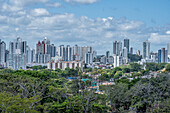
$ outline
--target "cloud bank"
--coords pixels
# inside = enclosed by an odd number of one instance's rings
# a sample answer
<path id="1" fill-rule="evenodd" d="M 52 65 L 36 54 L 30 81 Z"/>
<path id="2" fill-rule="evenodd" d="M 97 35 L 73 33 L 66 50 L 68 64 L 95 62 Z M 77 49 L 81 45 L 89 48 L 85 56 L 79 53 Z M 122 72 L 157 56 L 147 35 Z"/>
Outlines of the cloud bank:
<path id="1" fill-rule="evenodd" d="M 55 7 L 55 4 L 49 6 L 50 2 L 47 0 L 36 0 L 38 1 L 29 0 L 25 1 L 21 0 L 12 1 L 12 0 L 8 3 L 3 2 L 0 6 L 0 38 L 8 42 L 14 39 L 19 36 L 23 39 L 28 41 L 28 44 L 32 47 L 34 47 L 38 40 L 42 40 L 44 37 L 48 37 L 54 44 L 58 46 L 61 44 L 68 44 L 72 45 L 76 44 L 86 46 L 93 46 L 97 50 L 99 54 L 101 53 L 105 53 L 105 51 L 110 50 L 112 54 L 112 45 L 113 41 L 118 40 L 123 41 L 124 38 L 129 38 L 131 44 L 135 49 L 135 51 L 142 48 L 142 42 L 146 40 L 151 41 L 151 49 L 156 50 L 165 45 L 166 47 L 166 43 L 170 42 L 170 25 L 161 26 L 157 27 L 151 27 L 147 28 L 143 22 L 139 21 L 129 20 L 125 18 L 121 18 L 117 19 L 113 17 L 103 18 L 99 17 L 94 19 L 84 16 L 76 17 L 76 15 L 71 13 L 55 14 L 50 12 L 47 8 Z M 35 4 L 37 3 L 43 3 L 47 7 L 30 9 L 26 7 L 31 4 Z M 86 0 L 81 0 L 81 4 L 82 3 L 88 3 L 86 2 L 93 3 L 98 1 L 96 0 L 87 0 L 84 2 L 82 2 Z M 79 2 L 80 0 L 70 0 L 67 2 Z M 60 7 L 57 4 L 56 7 Z"/>

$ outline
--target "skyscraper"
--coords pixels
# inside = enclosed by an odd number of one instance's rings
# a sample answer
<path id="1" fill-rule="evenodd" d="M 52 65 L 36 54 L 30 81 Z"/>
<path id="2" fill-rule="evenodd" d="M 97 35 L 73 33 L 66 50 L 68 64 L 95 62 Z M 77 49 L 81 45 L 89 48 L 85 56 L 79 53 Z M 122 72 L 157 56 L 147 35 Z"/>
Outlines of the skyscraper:
<path id="1" fill-rule="evenodd" d="M 32 57 L 31 54 L 31 50 L 29 46 L 27 46 L 26 49 L 26 62 L 30 64 L 31 62 L 32 64 L 31 57 Z"/>
<path id="2" fill-rule="evenodd" d="M 14 42 L 10 42 L 9 45 L 9 54 L 14 54 L 15 52 L 15 48 L 14 50 L 15 47 Z"/>
<path id="3" fill-rule="evenodd" d="M 53 43 L 51 46 L 50 53 L 51 57 L 55 57 L 56 55 L 56 47 Z"/>
<path id="4" fill-rule="evenodd" d="M 0 39 L 0 64 L 4 66 L 4 65 L 6 61 L 6 44 L 3 40 L 2 43 Z"/>
<path id="5" fill-rule="evenodd" d="M 149 59 L 150 57 L 150 42 L 149 41 L 145 41 L 144 43 L 143 41 L 143 57 L 142 55 L 143 59 Z"/>
<path id="6" fill-rule="evenodd" d="M 168 63 L 168 50 L 165 50 L 165 63 Z"/>
<path id="7" fill-rule="evenodd" d="M 65 53 L 65 49 L 64 45 L 60 45 L 59 48 L 58 52 L 60 57 L 62 57 L 62 58 L 65 62 L 66 58 Z"/>
<path id="8" fill-rule="evenodd" d="M 114 67 L 118 67 L 122 65 L 123 61 L 122 63 L 123 59 L 122 56 L 119 56 L 113 55 L 114 61 Z"/>
<path id="9" fill-rule="evenodd" d="M 136 55 L 140 55 L 138 56 L 142 55 L 140 54 L 140 50 L 139 49 L 136 53 Z"/>
<path id="10" fill-rule="evenodd" d="M 66 50 L 65 48 L 66 52 L 65 50 L 66 54 L 65 52 L 66 61 L 72 61 L 72 55 L 73 57 L 72 53 L 72 49 L 69 44 L 68 46 L 67 44 Z"/>
<path id="11" fill-rule="evenodd" d="M 128 53 L 133 54 L 133 47 L 130 47 L 130 52 Z"/>
<path id="12" fill-rule="evenodd" d="M 128 58 L 128 50 L 125 46 L 123 49 L 123 56 L 124 58 Z"/>
<path id="13" fill-rule="evenodd" d="M 39 40 L 37 45 L 36 43 L 36 54 L 45 54 L 45 44 L 43 40 L 42 42 L 42 44 Z"/>
<path id="14" fill-rule="evenodd" d="M 164 49 L 166 48 L 160 48 L 162 49 L 158 50 L 158 63 L 167 63 L 168 61 L 168 53 L 167 55 L 168 51 L 166 50 Z"/>
<path id="15" fill-rule="evenodd" d="M 170 43 L 168 43 L 167 46 L 168 57 L 170 58 Z"/>
<path id="16" fill-rule="evenodd" d="M 81 60 L 80 56 L 81 54 L 81 47 L 80 47 L 77 45 L 76 45 L 72 47 L 73 61 L 76 60 Z"/>
<path id="17" fill-rule="evenodd" d="M 50 44 L 50 41 L 46 36 L 42 42 L 38 41 L 38 43 L 36 45 L 36 56 L 35 54 L 36 58 L 36 63 L 49 63 L 47 62 L 51 61 L 51 57 L 55 57 L 56 55 L 56 46 L 55 48 L 54 44 Z"/>
<path id="18" fill-rule="evenodd" d="M 81 47 L 80 52 L 80 59 L 81 61 L 85 61 L 85 59 L 86 53 L 90 52 L 91 54 L 93 52 L 93 48 L 88 46 L 83 46 L 85 47 Z"/>
<path id="19" fill-rule="evenodd" d="M 128 63 L 128 50 L 125 46 L 123 49 L 123 61 L 125 64 Z"/>
<path id="20" fill-rule="evenodd" d="M 159 49 L 158 52 L 158 63 L 161 63 L 161 49 Z"/>
<path id="21" fill-rule="evenodd" d="M 124 39 L 124 47 L 128 48 L 127 49 L 128 54 L 130 49 L 129 46 L 129 39 Z"/>
<path id="22" fill-rule="evenodd" d="M 161 63 L 165 63 L 165 48 L 161 48 Z"/>
<path id="23" fill-rule="evenodd" d="M 32 49 L 31 52 L 31 62 L 34 63 L 36 62 L 36 58 L 35 49 Z"/>
<path id="24" fill-rule="evenodd" d="M 109 60 L 110 52 L 108 50 L 106 53 L 106 63 L 110 62 L 107 60 Z"/>
<path id="25" fill-rule="evenodd" d="M 22 54 L 26 54 L 27 44 L 27 42 L 26 41 L 22 41 L 21 44 L 21 52 Z"/>
<path id="26" fill-rule="evenodd" d="M 92 64 L 93 60 L 93 56 L 92 53 L 88 52 L 87 54 L 86 52 L 85 59 L 85 64 L 90 65 L 88 64 Z"/>
<path id="27" fill-rule="evenodd" d="M 1 64 L 1 38 L 0 40 L 0 66 Z"/>
<path id="28" fill-rule="evenodd" d="M 9 68 L 13 68 L 15 70 L 22 69 L 20 68 L 25 69 L 26 69 L 26 64 L 28 60 L 26 59 L 28 59 L 27 52 L 27 46 L 28 48 L 27 43 L 26 41 L 22 41 L 22 39 L 18 37 L 17 39 L 12 42 L 9 43 L 9 49 L 8 62 L 8 66 Z"/>
<path id="29" fill-rule="evenodd" d="M 120 41 L 117 41 L 113 42 L 113 53 L 114 55 L 121 56 L 122 54 L 122 42 Z"/>

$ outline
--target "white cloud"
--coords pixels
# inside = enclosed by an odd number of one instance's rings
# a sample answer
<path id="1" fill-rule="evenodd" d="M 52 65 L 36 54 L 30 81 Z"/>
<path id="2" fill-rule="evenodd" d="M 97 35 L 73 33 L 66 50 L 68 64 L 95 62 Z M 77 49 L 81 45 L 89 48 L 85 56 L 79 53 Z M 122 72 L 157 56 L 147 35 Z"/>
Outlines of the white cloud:
<path id="1" fill-rule="evenodd" d="M 21 7 L 15 6 L 10 5 L 6 3 L 5 2 L 2 6 L 2 11 L 5 12 L 16 12 L 22 9 Z"/>
<path id="2" fill-rule="evenodd" d="M 1 8 L 7 13 L 0 13 L 0 33 L 2 38 L 7 40 L 11 40 L 19 36 L 28 41 L 29 45 L 33 47 L 35 46 L 36 42 L 46 36 L 50 38 L 51 42 L 57 45 L 64 44 L 71 44 L 69 45 L 75 44 L 92 46 L 100 53 L 103 51 L 108 50 L 112 51 L 112 45 L 113 41 L 118 40 L 122 40 L 125 38 L 129 38 L 132 46 L 137 49 L 141 49 L 143 41 L 148 39 L 153 43 L 151 43 L 155 48 L 159 49 L 161 45 L 170 42 L 169 27 L 164 28 L 164 26 L 156 28 L 157 27 L 150 28 L 146 28 L 143 22 L 139 21 L 135 21 L 129 20 L 125 18 L 116 19 L 112 17 L 100 18 L 92 19 L 86 16 L 77 17 L 73 14 L 68 13 L 62 14 L 50 14 L 47 9 L 43 8 L 38 8 L 30 10 L 30 8 L 26 8 L 24 7 L 31 4 L 42 3 L 46 3 L 43 5 L 50 7 L 58 7 L 62 4 L 57 3 L 53 4 L 47 0 L 16 0 L 11 0 L 10 4 L 4 3 Z M 68 0 L 68 2 L 78 3 L 85 4 L 97 2 L 99 0 Z M 150 37 L 150 33 L 154 33 Z"/>
<path id="3" fill-rule="evenodd" d="M 48 4 L 45 6 L 52 7 L 61 7 L 61 3 L 57 2 L 52 4 Z"/>
<path id="4" fill-rule="evenodd" d="M 0 25 L 2 22 L 2 24 L 6 23 L 7 17 L 5 16 L 0 15 Z"/>
<path id="5" fill-rule="evenodd" d="M 35 9 L 31 11 L 31 15 L 36 16 L 45 16 L 50 14 L 46 9 L 42 8 L 38 8 L 36 9 Z"/>
<path id="6" fill-rule="evenodd" d="M 24 6 L 38 3 L 45 3 L 49 1 L 50 0 L 9 0 L 9 2 L 11 5 L 20 6 Z"/>
<path id="7" fill-rule="evenodd" d="M 161 35 L 157 33 L 152 33 L 149 39 L 148 39 L 152 44 L 159 45 L 159 44 L 162 45 L 166 45 L 168 41 L 169 43 L 170 41 L 170 35 Z"/>
<path id="8" fill-rule="evenodd" d="M 142 26 L 143 26 L 143 22 L 134 21 L 130 21 L 130 22 L 120 24 L 119 27 L 119 29 L 123 30 L 127 31 L 125 30 L 130 30 L 134 29 L 139 28 Z"/>
<path id="9" fill-rule="evenodd" d="M 67 2 L 73 2 L 83 4 L 91 4 L 96 2 L 100 0 L 64 0 Z"/>
<path id="10" fill-rule="evenodd" d="M 170 31 L 167 31 L 166 34 L 170 34 Z"/>

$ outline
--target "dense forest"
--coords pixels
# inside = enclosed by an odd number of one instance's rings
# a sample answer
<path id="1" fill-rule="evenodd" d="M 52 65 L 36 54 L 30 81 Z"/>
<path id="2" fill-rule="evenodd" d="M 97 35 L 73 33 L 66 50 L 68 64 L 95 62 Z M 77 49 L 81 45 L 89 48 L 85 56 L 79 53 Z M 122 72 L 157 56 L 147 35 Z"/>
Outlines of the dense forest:
<path id="1" fill-rule="evenodd" d="M 4 69 L 0 70 L 0 112 L 5 113 L 104 113 L 108 112 L 113 113 L 142 113 L 146 112 L 157 113 L 166 113 L 170 112 L 170 64 L 160 64 L 150 63 L 146 64 L 146 70 L 142 69 L 140 65 L 134 63 L 129 65 L 129 67 L 119 67 L 112 69 L 94 69 L 88 68 L 84 69 L 84 72 L 78 68 L 74 70 L 67 68 L 64 70 L 57 69 L 55 70 L 49 70 L 39 67 L 35 67 L 30 70 L 18 70 Z M 112 77 L 114 84 L 110 85 L 100 85 L 98 90 L 102 93 L 96 93 L 96 89 L 91 86 L 93 86 L 94 81 L 104 82 L 109 81 Z M 152 76 L 148 78 L 143 76 L 151 75 L 151 71 L 157 71 L 158 73 L 156 77 Z M 77 77 L 73 80 L 69 80 L 68 77 Z M 101 75 L 97 77 L 97 78 L 92 75 Z M 86 78 L 86 81 L 81 80 Z M 90 73 L 91 76 L 87 75 Z M 164 69 L 164 71 L 160 71 Z M 129 73 L 129 75 L 125 74 Z M 127 78 L 134 78 L 130 79 Z"/>

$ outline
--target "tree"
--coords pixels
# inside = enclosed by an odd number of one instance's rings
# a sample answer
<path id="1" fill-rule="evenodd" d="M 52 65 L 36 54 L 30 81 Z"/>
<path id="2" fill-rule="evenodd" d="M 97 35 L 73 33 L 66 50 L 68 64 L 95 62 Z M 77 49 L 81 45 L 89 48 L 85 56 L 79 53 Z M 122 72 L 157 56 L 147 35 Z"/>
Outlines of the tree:
<path id="1" fill-rule="evenodd" d="M 130 95 L 127 97 L 131 98 L 131 107 L 137 110 L 135 111 L 138 112 L 145 112 L 152 107 L 152 106 L 154 102 L 156 106 L 159 105 L 158 103 L 163 101 L 169 98 L 169 93 L 170 86 L 169 84 L 170 80 L 168 75 L 161 75 L 161 76 L 157 78 L 147 79 L 142 79 L 131 88 L 131 89 L 126 93 Z"/>
<path id="2" fill-rule="evenodd" d="M 114 86 L 113 85 L 112 91 L 111 89 L 108 93 L 108 97 L 110 101 L 111 109 L 112 107 L 112 112 L 119 112 L 119 108 L 123 106 L 125 110 L 126 109 L 127 109 L 129 105 L 129 104 L 130 103 L 125 101 L 127 97 L 126 96 L 128 95 L 124 94 L 127 92 L 128 88 L 127 84 L 120 83 L 118 84 Z"/>
<path id="3" fill-rule="evenodd" d="M 137 72 L 141 70 L 141 65 L 136 63 L 132 63 L 131 65 L 130 63 L 131 69 L 132 71 L 136 71 Z"/>
<path id="4" fill-rule="evenodd" d="M 159 70 L 158 67 L 157 63 L 153 63 L 155 62 L 151 63 L 146 63 L 146 69 L 148 70 L 155 71 Z"/>
<path id="5" fill-rule="evenodd" d="M 114 79 L 119 79 L 123 74 L 123 72 L 121 71 L 117 71 L 114 76 Z"/>
<path id="6" fill-rule="evenodd" d="M 123 70 L 119 67 L 115 67 L 112 72 L 113 74 L 114 75 L 117 71 L 121 71 Z"/>
<path id="7" fill-rule="evenodd" d="M 130 68 L 123 68 L 122 72 L 123 70 L 123 73 L 130 73 Z"/>
<path id="8" fill-rule="evenodd" d="M 147 69 L 145 70 L 141 70 L 142 75 L 146 75 L 149 74 L 149 70 Z"/>
<path id="9" fill-rule="evenodd" d="M 166 67 L 166 71 L 170 72 L 170 64 L 167 64 Z"/>
<path id="10" fill-rule="evenodd" d="M 40 100 L 39 96 L 35 96 L 30 98 L 21 98 L 21 96 L 19 95 L 13 96 L 12 94 L 5 92 L 1 93 L 0 94 L 0 112 L 4 113 L 8 113 L 6 112 L 11 113 L 9 112 L 14 113 L 14 112 L 17 113 L 22 113 L 27 112 L 25 113 L 29 112 L 34 113 L 38 113 L 37 109 L 39 109 L 37 108 L 42 106 L 37 106 L 36 108 L 36 103 L 40 101 Z"/>
<path id="11" fill-rule="evenodd" d="M 129 58 L 131 62 L 136 62 L 141 60 L 142 58 L 143 57 L 135 54 L 128 54 L 128 58 Z"/>
<path id="12" fill-rule="evenodd" d="M 99 80 L 108 81 L 110 79 L 108 75 L 108 74 L 105 73 L 103 74 L 100 76 L 99 75 Z"/>

